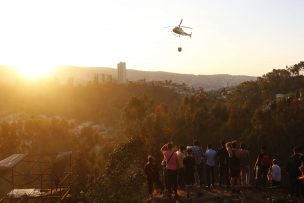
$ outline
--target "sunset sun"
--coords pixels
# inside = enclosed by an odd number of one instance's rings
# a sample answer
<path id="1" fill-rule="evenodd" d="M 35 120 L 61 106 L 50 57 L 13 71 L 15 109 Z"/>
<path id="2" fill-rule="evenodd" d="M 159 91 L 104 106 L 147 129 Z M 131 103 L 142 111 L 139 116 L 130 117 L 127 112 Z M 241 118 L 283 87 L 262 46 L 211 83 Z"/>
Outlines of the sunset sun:
<path id="1" fill-rule="evenodd" d="M 51 76 L 53 72 L 54 68 L 54 66 L 52 65 L 34 64 L 36 63 L 28 64 L 30 63 L 25 63 L 23 64 L 19 64 L 14 66 L 15 69 L 20 76 L 26 79 L 32 80 L 39 79 Z"/>

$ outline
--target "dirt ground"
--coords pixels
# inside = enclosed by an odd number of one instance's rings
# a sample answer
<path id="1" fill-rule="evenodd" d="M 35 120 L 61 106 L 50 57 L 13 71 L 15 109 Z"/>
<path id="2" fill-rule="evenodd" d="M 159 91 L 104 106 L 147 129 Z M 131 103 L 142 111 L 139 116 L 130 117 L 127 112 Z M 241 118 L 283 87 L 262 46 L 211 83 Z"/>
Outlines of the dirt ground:
<path id="1" fill-rule="evenodd" d="M 239 188 L 235 191 L 232 192 L 231 190 L 224 187 L 215 187 L 211 190 L 207 188 L 202 188 L 196 187 L 191 190 L 190 196 L 188 199 L 185 190 L 178 190 L 179 197 L 175 199 L 166 197 L 165 195 L 161 195 L 157 193 L 153 193 L 153 198 L 144 202 L 150 203 L 203 203 L 241 203 L 277 203 L 294 202 L 298 203 L 302 202 L 304 203 L 304 199 L 293 199 L 289 197 L 287 188 L 268 188 L 258 189 L 253 187 L 249 187 Z"/>

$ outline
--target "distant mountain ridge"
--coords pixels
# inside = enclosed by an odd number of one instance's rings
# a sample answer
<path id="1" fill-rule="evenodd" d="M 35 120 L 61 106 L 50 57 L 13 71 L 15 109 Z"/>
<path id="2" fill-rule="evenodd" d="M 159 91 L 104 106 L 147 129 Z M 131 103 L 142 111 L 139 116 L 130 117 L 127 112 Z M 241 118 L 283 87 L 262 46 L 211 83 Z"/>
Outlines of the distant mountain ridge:
<path id="1" fill-rule="evenodd" d="M 235 86 L 243 82 L 248 81 L 256 80 L 256 77 L 243 75 L 216 74 L 212 75 L 204 75 L 184 74 L 167 72 L 159 71 L 143 71 L 131 69 L 127 69 L 127 81 L 137 81 L 141 80 L 150 81 L 170 81 L 181 84 L 184 83 L 191 87 L 198 88 L 202 87 L 206 90 L 214 90 L 225 87 Z M 83 84 L 93 80 L 94 76 L 99 75 L 97 76 L 101 77 L 103 73 L 106 76 L 110 75 L 114 80 L 118 79 L 117 78 L 117 69 L 106 67 L 84 67 L 67 66 L 59 68 L 55 73 L 54 76 L 58 81 L 63 83 L 68 81 L 68 79 L 73 78 L 74 82 Z M 15 82 L 21 76 L 17 76 L 16 73 L 3 66 L 0 66 L 0 82 Z"/>
<path id="2" fill-rule="evenodd" d="M 204 75 L 184 74 L 165 72 L 158 71 L 156 72 L 152 72 L 132 70 L 128 70 L 127 75 L 128 79 L 132 81 L 140 78 L 145 78 L 147 81 L 158 80 L 162 81 L 167 80 L 172 80 L 172 82 L 180 83 L 184 83 L 195 88 L 203 87 L 206 90 L 213 90 L 225 87 L 235 86 L 243 82 L 247 81 L 256 80 L 256 77 L 249 76 L 235 75 L 224 74 Z"/>
<path id="3" fill-rule="evenodd" d="M 217 74 L 211 75 L 201 75 L 187 74 L 175 73 L 159 71 L 143 71 L 131 69 L 127 69 L 127 81 L 137 81 L 141 80 L 152 81 L 170 81 L 177 83 L 184 83 L 195 88 L 203 87 L 206 90 L 213 90 L 225 87 L 235 86 L 243 82 L 248 81 L 256 80 L 257 77 L 242 75 Z M 118 79 L 117 78 L 117 70 L 113 68 L 99 67 L 90 67 L 86 68 L 76 67 L 65 67 L 62 71 L 60 77 L 59 75 L 55 76 L 61 79 L 71 77 L 73 77 L 76 82 L 86 82 L 92 79 L 95 74 L 100 74 L 111 75 L 114 80 Z"/>

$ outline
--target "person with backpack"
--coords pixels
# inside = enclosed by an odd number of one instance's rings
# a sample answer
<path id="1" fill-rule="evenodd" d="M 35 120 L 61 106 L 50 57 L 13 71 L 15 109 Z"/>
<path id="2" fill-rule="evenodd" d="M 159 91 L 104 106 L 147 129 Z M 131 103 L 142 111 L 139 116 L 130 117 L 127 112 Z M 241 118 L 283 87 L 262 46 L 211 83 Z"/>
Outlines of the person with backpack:
<path id="1" fill-rule="evenodd" d="M 231 183 L 232 190 L 235 190 L 235 188 L 238 184 L 239 183 L 240 171 L 240 165 L 239 150 L 237 147 L 237 142 L 235 141 L 231 142 L 229 142 L 226 144 L 228 152 L 229 152 L 229 169 L 231 181 L 230 185 Z"/>
<path id="2" fill-rule="evenodd" d="M 166 172 L 167 178 L 167 183 L 168 197 L 171 198 L 172 192 L 173 189 L 174 191 L 174 197 L 177 198 L 178 198 L 177 187 L 177 174 L 178 164 L 178 160 L 176 152 L 173 151 L 173 145 L 170 143 L 166 144 L 161 148 L 161 151 L 164 157 L 165 163 Z"/>
<path id="3" fill-rule="evenodd" d="M 287 172 L 289 176 L 290 184 L 290 193 L 292 197 L 297 196 L 295 197 L 299 197 L 303 191 L 300 190 L 303 190 L 303 182 L 298 178 L 302 175 L 301 172 L 300 168 L 303 161 L 303 155 L 301 152 L 301 151 L 300 147 L 295 147 L 293 151 L 293 155 L 289 157 L 289 158 L 287 166 Z"/>
<path id="4" fill-rule="evenodd" d="M 203 184 L 203 151 L 199 145 L 199 142 L 196 140 L 194 140 L 193 144 L 192 148 L 191 146 L 193 156 L 195 160 L 195 183 L 198 185 L 202 186 Z"/>
<path id="5" fill-rule="evenodd" d="M 144 169 L 145 174 L 146 174 L 148 186 L 149 195 L 149 199 L 152 199 L 153 189 L 153 185 L 156 185 L 163 193 L 164 187 L 160 180 L 158 168 L 156 166 L 154 162 L 154 158 L 150 155 L 148 157 L 148 162 L 145 164 Z"/>
<path id="6" fill-rule="evenodd" d="M 263 146 L 261 149 L 260 153 L 257 158 L 254 168 L 256 171 L 256 186 L 260 187 L 258 186 L 266 187 L 267 181 L 267 175 L 272 163 L 272 159 L 271 155 L 267 152 L 266 153 L 266 148 Z"/>
<path id="7" fill-rule="evenodd" d="M 223 141 L 221 143 L 221 148 L 219 148 L 217 154 L 216 158 L 218 162 L 219 180 L 219 185 L 221 188 L 223 181 L 223 177 L 225 177 L 225 179 L 224 179 L 226 183 L 227 187 L 230 187 L 229 166 L 229 154 L 226 148 L 226 143 L 227 142 Z"/>

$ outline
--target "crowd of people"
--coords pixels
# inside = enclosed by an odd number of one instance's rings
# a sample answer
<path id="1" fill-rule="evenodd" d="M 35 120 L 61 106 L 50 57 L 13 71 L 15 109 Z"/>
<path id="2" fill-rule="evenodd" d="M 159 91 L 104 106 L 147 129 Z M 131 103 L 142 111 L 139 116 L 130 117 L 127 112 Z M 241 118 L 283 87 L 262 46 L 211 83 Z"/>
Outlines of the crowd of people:
<path id="1" fill-rule="evenodd" d="M 215 187 L 225 187 L 231 189 L 232 192 L 237 192 L 241 187 L 245 187 L 250 185 L 258 187 L 280 187 L 282 178 L 280 166 L 278 160 L 274 159 L 267 151 L 265 147 L 262 147 L 253 167 L 254 168 L 250 168 L 251 160 L 250 154 L 243 143 L 239 145 L 237 141 L 226 142 L 222 140 L 220 148 L 216 149 L 209 143 L 205 149 L 199 145 L 199 142 L 195 140 L 191 146 L 180 145 L 176 151 L 172 143 L 165 144 L 160 150 L 163 157 L 161 164 L 163 168 L 162 177 L 159 172 L 159 168 L 153 157 L 149 155 L 148 160 L 144 168 L 147 179 L 149 194 L 151 199 L 155 185 L 159 189 L 160 193 L 169 197 L 178 198 L 177 188 L 185 190 L 188 198 L 189 198 L 194 188 L 206 188 L 212 191 L 215 186 L 215 175 L 218 174 L 218 183 Z M 292 156 L 289 157 L 288 164 L 286 168 L 289 175 L 290 189 L 291 196 L 304 197 L 304 156 L 301 152 L 301 148 L 296 147 Z M 254 178 L 251 178 L 251 171 L 254 171 Z M 201 190 L 198 190 L 197 195 L 201 195 Z"/>

